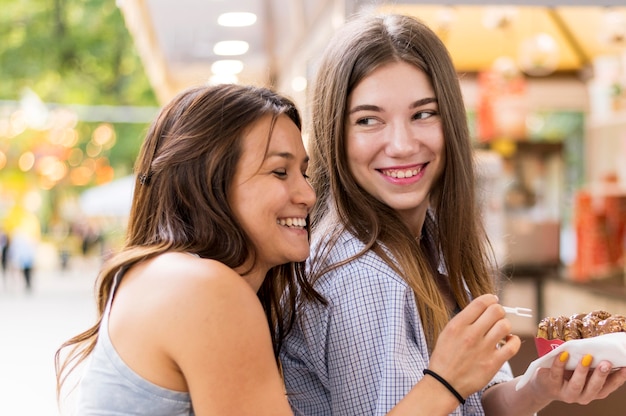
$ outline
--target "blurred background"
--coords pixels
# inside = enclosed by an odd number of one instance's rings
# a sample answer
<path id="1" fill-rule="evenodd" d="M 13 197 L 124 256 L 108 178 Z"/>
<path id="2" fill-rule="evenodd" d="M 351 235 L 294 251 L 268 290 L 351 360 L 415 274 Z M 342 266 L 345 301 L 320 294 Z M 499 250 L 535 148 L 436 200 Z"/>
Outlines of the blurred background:
<path id="1" fill-rule="evenodd" d="M 320 53 L 334 31 L 356 12 L 398 12 L 413 15 L 427 23 L 446 43 L 459 74 L 477 158 L 482 211 L 503 274 L 502 303 L 532 308 L 536 319 L 513 318 L 514 330 L 525 338 L 522 352 L 512 363 L 519 374 L 536 355 L 532 339 L 537 321 L 545 316 L 569 315 L 599 309 L 626 315 L 625 253 L 626 249 L 626 6 L 622 0 L 606 1 L 489 1 L 410 1 L 302 0 L 87 0 L 79 2 L 32 0 L 0 0 L 0 245 L 2 249 L 2 281 L 0 297 L 0 415 L 57 415 L 52 358 L 57 345 L 92 323 L 94 316 L 93 284 L 101 262 L 122 245 L 134 182 L 133 166 L 144 132 L 160 107 L 185 87 L 206 83 L 235 82 L 270 86 L 295 99 L 308 122 L 307 95 Z M 626 404 L 625 391 L 593 406 L 553 405 L 539 415 L 618 414 Z"/>

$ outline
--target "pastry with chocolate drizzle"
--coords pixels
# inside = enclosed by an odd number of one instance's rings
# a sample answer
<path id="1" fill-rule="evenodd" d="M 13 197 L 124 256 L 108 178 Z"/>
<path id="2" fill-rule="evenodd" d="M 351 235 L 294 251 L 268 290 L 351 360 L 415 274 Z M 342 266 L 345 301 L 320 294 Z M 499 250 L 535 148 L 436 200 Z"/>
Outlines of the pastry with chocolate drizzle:
<path id="1" fill-rule="evenodd" d="M 576 314 L 569 317 L 564 316 L 543 318 L 538 324 L 537 337 L 552 340 L 556 339 L 566 341 L 593 337 L 610 333 L 621 332 L 626 332 L 626 317 L 622 315 L 613 315 L 610 313 L 602 310 L 598 310 L 585 314 Z"/>

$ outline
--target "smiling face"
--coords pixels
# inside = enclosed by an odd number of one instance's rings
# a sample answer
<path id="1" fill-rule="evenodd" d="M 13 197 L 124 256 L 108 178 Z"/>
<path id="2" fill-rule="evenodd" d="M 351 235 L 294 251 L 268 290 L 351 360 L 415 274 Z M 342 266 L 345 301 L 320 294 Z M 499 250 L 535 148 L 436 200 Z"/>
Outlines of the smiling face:
<path id="1" fill-rule="evenodd" d="M 280 115 L 277 119 L 268 145 L 268 136 L 272 120 L 271 116 L 264 117 L 251 128 L 242 140 L 242 152 L 231 187 L 229 201 L 235 216 L 255 246 L 259 278 L 262 279 L 269 268 L 285 263 L 304 261 L 309 255 L 308 233 L 306 227 L 306 218 L 315 200 L 315 194 L 306 177 L 308 159 L 299 129 L 286 115 Z M 260 287 L 261 281 L 256 282 Z"/>
<path id="2" fill-rule="evenodd" d="M 414 66 L 404 62 L 393 62 L 380 67 L 359 82 L 348 98 L 346 129 L 346 148 L 349 168 L 357 183 L 375 198 L 397 211 L 416 236 L 420 232 L 429 203 L 429 195 L 433 185 L 440 176 L 444 166 L 444 140 L 437 102 L 430 81 L 424 72 Z"/>

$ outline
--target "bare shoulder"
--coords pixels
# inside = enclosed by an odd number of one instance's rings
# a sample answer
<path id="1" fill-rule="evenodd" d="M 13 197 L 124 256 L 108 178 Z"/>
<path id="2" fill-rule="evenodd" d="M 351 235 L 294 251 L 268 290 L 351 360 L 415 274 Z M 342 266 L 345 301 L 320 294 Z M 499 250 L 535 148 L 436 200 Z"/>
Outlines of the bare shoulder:
<path id="1" fill-rule="evenodd" d="M 229 267 L 218 261 L 200 258 L 187 253 L 174 252 L 166 253 L 137 266 L 129 271 L 128 276 L 133 283 L 137 285 L 137 290 L 143 292 L 149 299 L 153 296 L 156 304 L 151 306 L 159 308 L 165 307 L 192 312 L 201 312 L 206 309 L 222 308 L 242 302 L 258 303 L 256 295 L 242 277 Z"/>
<path id="2" fill-rule="evenodd" d="M 160 255 L 148 261 L 143 265 L 144 271 L 156 277 L 168 279 L 176 277 L 195 279 L 207 279 L 210 281 L 221 281 L 228 282 L 232 276 L 239 276 L 234 270 L 219 261 L 208 259 L 204 259 L 189 253 L 177 252 L 169 252 Z"/>
<path id="3" fill-rule="evenodd" d="M 215 400 L 222 401 L 228 391 L 240 390 L 240 384 L 226 385 L 223 375 L 237 371 L 259 374 L 258 384 L 263 385 L 267 376 L 272 380 L 271 384 L 280 386 L 268 323 L 262 306 L 256 294 L 247 282 L 233 270 L 220 262 L 200 258 L 184 253 L 167 253 L 131 267 L 124 276 L 116 293 L 109 321 L 109 333 L 118 353 L 133 370 L 157 385 L 180 391 L 216 392 Z M 203 395 L 196 394 L 194 401 L 198 402 Z"/>
<path id="4" fill-rule="evenodd" d="M 209 316 L 223 315 L 227 324 L 230 317 L 243 307 L 248 313 L 264 315 L 262 308 L 256 294 L 240 275 L 226 265 L 217 261 L 199 258 L 188 253 L 170 252 L 137 264 L 130 268 L 125 274 L 116 293 L 111 315 L 111 324 L 115 327 L 117 323 L 129 328 L 133 326 L 141 326 L 146 330 L 151 326 L 158 329 L 164 329 L 169 325 L 173 326 L 170 330 L 174 331 L 188 323 L 193 325 Z M 219 330 L 218 322 L 213 326 Z"/>

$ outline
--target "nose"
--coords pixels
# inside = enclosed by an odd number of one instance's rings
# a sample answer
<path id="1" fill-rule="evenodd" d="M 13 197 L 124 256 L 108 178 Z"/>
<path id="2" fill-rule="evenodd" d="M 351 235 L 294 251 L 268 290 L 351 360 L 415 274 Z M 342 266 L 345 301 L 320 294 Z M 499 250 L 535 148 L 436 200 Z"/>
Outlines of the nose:
<path id="1" fill-rule="evenodd" d="M 302 177 L 298 179 L 298 182 L 294 194 L 294 199 L 296 203 L 305 205 L 307 208 L 311 208 L 315 204 L 316 198 L 316 194 L 311 185 L 306 178 Z"/>
<path id="2" fill-rule="evenodd" d="M 405 123 L 398 123 L 391 129 L 389 129 L 389 136 L 387 141 L 386 152 L 388 156 L 398 158 L 413 154 L 417 152 L 419 148 L 419 141 L 416 137 L 414 132 L 409 124 Z"/>

